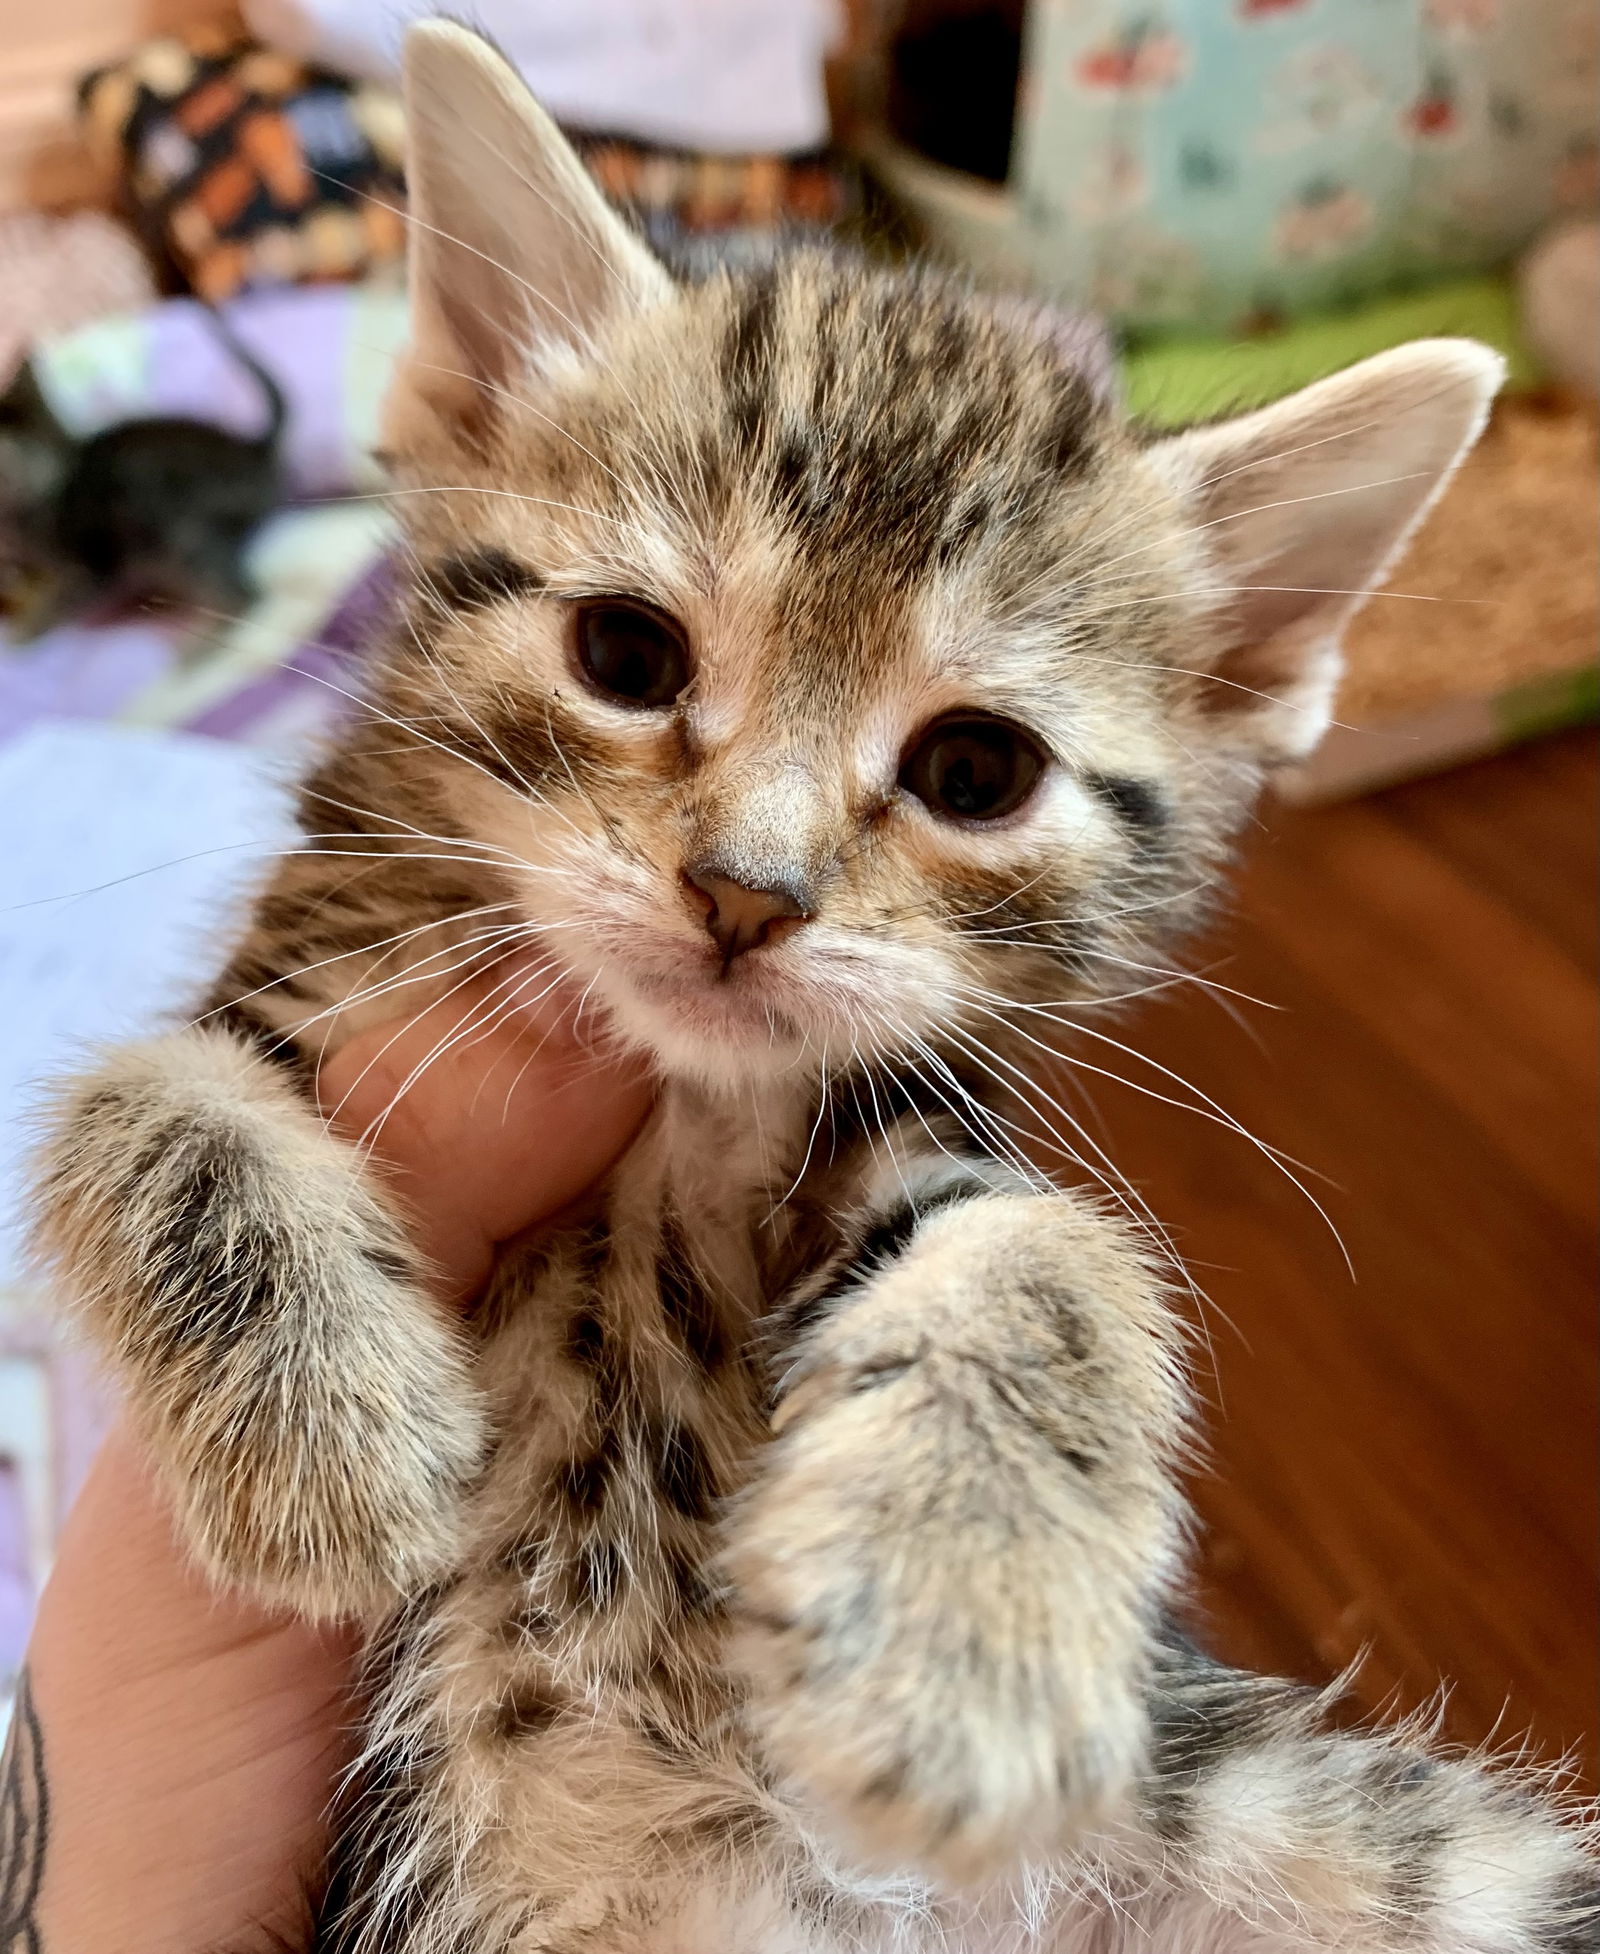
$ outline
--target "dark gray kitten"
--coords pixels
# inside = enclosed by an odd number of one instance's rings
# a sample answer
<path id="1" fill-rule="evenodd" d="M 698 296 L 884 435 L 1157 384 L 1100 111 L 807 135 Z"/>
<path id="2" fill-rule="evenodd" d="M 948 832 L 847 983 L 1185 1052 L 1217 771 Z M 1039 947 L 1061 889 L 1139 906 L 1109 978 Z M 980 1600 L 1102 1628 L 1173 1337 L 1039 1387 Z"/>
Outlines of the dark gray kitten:
<path id="1" fill-rule="evenodd" d="M 0 401 L 0 608 L 13 642 L 28 643 L 73 615 L 134 604 L 179 605 L 233 613 L 255 594 L 243 558 L 258 524 L 284 499 L 279 446 L 287 408 L 278 384 L 213 312 L 217 333 L 259 383 L 267 406 L 267 426 L 251 439 L 196 419 L 174 416 L 131 419 L 81 439 L 62 426 L 26 362 Z"/>

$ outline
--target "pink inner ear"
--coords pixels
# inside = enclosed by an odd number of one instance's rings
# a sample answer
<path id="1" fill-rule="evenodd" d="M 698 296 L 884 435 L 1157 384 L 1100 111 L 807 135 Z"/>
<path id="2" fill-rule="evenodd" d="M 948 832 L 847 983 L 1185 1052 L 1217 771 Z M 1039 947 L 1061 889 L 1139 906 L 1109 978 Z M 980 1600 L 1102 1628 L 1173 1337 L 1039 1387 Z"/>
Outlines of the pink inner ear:
<path id="1" fill-rule="evenodd" d="M 1063 309 L 1020 295 L 995 295 L 985 297 L 993 316 L 1005 326 L 1027 332 L 1055 352 L 1063 365 L 1082 375 L 1098 401 L 1113 409 L 1123 405 L 1113 337 L 1107 324 L 1095 315 Z"/>

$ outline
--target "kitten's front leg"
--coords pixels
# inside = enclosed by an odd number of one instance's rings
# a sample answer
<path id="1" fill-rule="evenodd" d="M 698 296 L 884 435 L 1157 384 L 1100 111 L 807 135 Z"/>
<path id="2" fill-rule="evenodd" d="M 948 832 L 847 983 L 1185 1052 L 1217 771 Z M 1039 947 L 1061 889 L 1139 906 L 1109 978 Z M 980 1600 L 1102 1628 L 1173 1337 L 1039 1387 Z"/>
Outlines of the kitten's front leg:
<path id="1" fill-rule="evenodd" d="M 740 1655 L 752 1683 L 752 1710 L 771 1759 L 837 1827 L 853 1851 L 966 1879 L 1031 1848 L 1055 1848 L 1117 1814 L 1147 1757 L 1152 1626 L 1178 1558 L 1181 1512 L 1172 1469 L 1185 1412 L 1177 1324 L 1148 1265 L 1125 1232 L 1085 1199 L 1010 1192 L 948 1166 L 926 1171 L 910 1202 L 864 1227 L 859 1253 L 819 1291 L 788 1306 L 796 1324 L 774 1423 L 776 1442 L 733 1521 L 727 1567 L 747 1622 Z"/>
<path id="2" fill-rule="evenodd" d="M 314 1613 L 358 1612 L 425 1583 L 451 1546 L 456 1498 L 478 1462 L 482 1418 L 461 1332 L 429 1298 L 400 1221 L 356 1150 L 336 1140 L 285 1074 L 227 1032 L 192 1030 L 120 1049 L 64 1091 L 52 1111 L 39 1173 L 37 1244 L 114 1373 L 173 1493 L 188 1542 L 213 1573 Z"/>

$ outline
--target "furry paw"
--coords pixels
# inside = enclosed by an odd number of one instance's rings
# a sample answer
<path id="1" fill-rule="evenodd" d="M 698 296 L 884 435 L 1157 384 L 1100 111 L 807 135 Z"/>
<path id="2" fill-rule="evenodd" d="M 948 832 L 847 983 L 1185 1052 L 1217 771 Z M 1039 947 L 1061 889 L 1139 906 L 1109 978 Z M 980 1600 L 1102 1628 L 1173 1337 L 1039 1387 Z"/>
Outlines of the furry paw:
<path id="1" fill-rule="evenodd" d="M 194 1553 L 213 1574 L 314 1614 L 364 1612 L 425 1583 L 449 1552 L 458 1500 L 482 1453 L 482 1416 L 460 1331 L 428 1297 L 399 1225 L 356 1156 L 333 1140 L 301 1101 L 229 1038 L 190 1033 L 120 1050 L 60 1097 L 40 1159 L 37 1244 L 117 1378 L 170 1489 Z"/>
<path id="2" fill-rule="evenodd" d="M 315 1350 L 287 1353 L 267 1342 L 254 1362 L 231 1364 L 209 1391 L 180 1408 L 173 1392 L 146 1409 L 145 1417 L 192 1549 L 212 1575 L 313 1616 L 367 1613 L 421 1587 L 447 1563 L 456 1539 L 460 1498 L 477 1471 L 483 1448 L 483 1416 L 455 1337 L 418 1286 L 367 1265 L 358 1250 L 330 1256 L 319 1269 L 306 1272 L 308 1317 L 323 1319 Z"/>
<path id="3" fill-rule="evenodd" d="M 1037 1851 L 1053 1850 L 1116 1817 L 1145 1761 L 1148 1737 L 1138 1528 L 1123 1534 L 1097 1499 L 1088 1462 L 1063 1459 L 1014 1416 L 979 1365 L 950 1353 L 850 1351 L 848 1339 L 833 1362 L 812 1373 L 789 1399 L 769 1465 L 737 1516 L 726 1566 L 744 1621 L 738 1656 L 752 1689 L 752 1710 L 770 1759 L 854 1854 L 965 1884 Z"/>

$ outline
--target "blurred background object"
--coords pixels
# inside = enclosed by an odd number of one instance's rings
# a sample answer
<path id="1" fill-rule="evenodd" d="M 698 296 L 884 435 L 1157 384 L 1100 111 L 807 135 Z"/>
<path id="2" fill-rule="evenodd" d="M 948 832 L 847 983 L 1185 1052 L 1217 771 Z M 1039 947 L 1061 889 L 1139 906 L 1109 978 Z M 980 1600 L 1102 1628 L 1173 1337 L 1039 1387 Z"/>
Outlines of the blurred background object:
<path id="1" fill-rule="evenodd" d="M 85 76 L 78 87 L 81 123 L 170 290 L 191 290 L 213 303 L 248 287 L 353 278 L 399 262 L 403 254 L 403 117 L 394 90 L 315 67 L 219 27 L 197 27 L 146 43 L 131 55 Z"/>
<path id="2" fill-rule="evenodd" d="M 1593 206 L 1600 164 L 1594 117 L 1600 19 L 1586 0 L 1399 0 L 1385 7 L 1315 5 L 1309 0 L 1032 0 L 889 0 L 877 10 L 885 45 L 877 63 L 882 164 L 921 212 L 929 231 L 976 252 L 981 231 L 997 271 L 1018 271 L 1135 327 L 1237 333 L 1511 262 L 1560 212 Z"/>
<path id="3" fill-rule="evenodd" d="M 155 284 L 145 256 L 127 230 L 103 212 L 90 209 L 59 217 L 21 208 L 0 215 L 0 375 L 11 376 L 36 343 L 102 317 L 140 310 L 156 298 Z"/>
<path id="4" fill-rule="evenodd" d="M 908 236 L 986 280 L 1100 313 L 1120 338 L 1120 385 L 1137 414 L 1160 426 L 1263 400 L 1400 339 L 1464 330 L 1501 346 L 1513 378 L 1489 430 L 1384 596 L 1358 620 L 1336 731 L 1282 786 L 1247 854 L 1240 911 L 1198 955 L 1195 975 L 1133 1019 L 1090 1096 L 1108 1148 L 1175 1229 L 1209 1305 L 1212 1471 L 1197 1474 L 1205 1606 L 1232 1654 L 1320 1679 L 1366 1654 L 1357 1700 L 1414 1704 L 1451 1676 L 1450 1729 L 1467 1741 L 1531 1728 L 1547 1753 L 1573 1742 L 1594 1785 L 1598 1437 L 1594 1335 L 1599 760 L 1583 721 L 1598 709 L 1600 155 L 1594 126 L 1600 17 L 1586 0 L 754 0 L 486 0 L 481 18 L 566 123 L 604 187 L 680 260 L 815 227 L 897 250 Z M 49 11 L 0 0 L 0 394 L 22 366 L 74 440 L 153 415 L 251 432 L 261 397 L 198 302 L 206 297 L 284 395 L 283 498 L 246 548 L 256 596 L 237 613 L 79 619 L 26 647 L 0 646 L 0 831 L 28 838 L 0 867 L 0 1120 L 77 1038 L 130 1028 L 178 976 L 211 960 L 203 919 L 232 902 L 279 830 L 278 781 L 360 688 L 362 651 L 392 601 L 391 534 L 373 448 L 382 391 L 405 330 L 403 136 L 392 71 L 407 0 L 62 0 Z M 20 1650 L 36 1583 L 105 1409 L 25 1280 L 0 1212 L 0 1681 Z M 1303 1162 L 1289 1180 L 1232 1123 Z M 0 564 L 6 537 L 5 443 L 0 438 Z M 0 1211 L 17 1151 L 0 1149 Z"/>
<path id="5" fill-rule="evenodd" d="M 1600 314 L 1600 219 L 1577 217 L 1543 237 L 1524 259 L 1520 274 L 1523 315 L 1530 344 L 1554 378 L 1592 398 L 1600 398 L 1600 337 L 1593 329 Z"/>
<path id="6" fill-rule="evenodd" d="M 472 20 L 520 70 L 557 120 L 576 130 L 623 135 L 675 149 L 723 154 L 805 152 L 823 147 L 829 134 L 823 63 L 836 26 L 832 0 L 542 0 L 479 0 Z M 408 23 L 441 11 L 428 0 L 244 0 L 245 18 L 262 40 L 361 75 L 393 76 Z"/>

